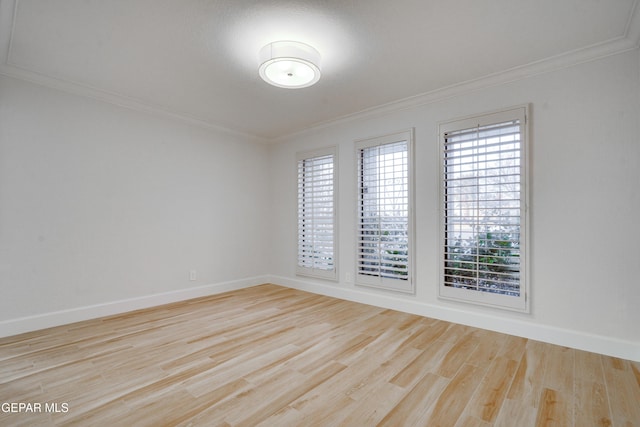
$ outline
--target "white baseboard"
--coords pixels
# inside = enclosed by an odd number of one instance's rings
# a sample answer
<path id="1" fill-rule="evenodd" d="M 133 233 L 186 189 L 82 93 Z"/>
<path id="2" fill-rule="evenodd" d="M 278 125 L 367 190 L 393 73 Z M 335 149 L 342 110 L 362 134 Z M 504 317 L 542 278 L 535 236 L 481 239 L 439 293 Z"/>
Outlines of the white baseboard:
<path id="1" fill-rule="evenodd" d="M 549 343 L 640 362 L 640 343 L 616 339 L 614 338 L 544 325 L 517 319 L 510 318 L 506 322 L 504 317 L 441 306 L 399 298 L 389 294 L 376 294 L 351 288 L 342 288 L 302 279 L 277 276 L 268 276 L 268 282 L 309 292 L 338 298 L 438 319 Z"/>
<path id="2" fill-rule="evenodd" d="M 5 337 L 27 332 L 58 326 L 91 319 L 123 313 L 131 311 L 215 294 L 262 284 L 268 282 L 269 278 L 265 275 L 241 279 L 180 290 L 121 300 L 41 314 L 19 318 L 0 321 L 0 337 Z"/>
<path id="3" fill-rule="evenodd" d="M 545 342 L 640 362 L 640 344 L 609 337 L 543 325 L 511 318 L 506 321 L 503 317 L 440 306 L 399 298 L 389 294 L 377 294 L 356 289 L 332 286 L 303 279 L 269 275 L 264 275 L 163 293 L 58 311 L 37 315 L 0 321 L 0 338 L 47 328 L 131 311 L 254 286 L 265 283 L 273 283 L 292 288 L 342 299 L 396 310 L 522 337 Z"/>

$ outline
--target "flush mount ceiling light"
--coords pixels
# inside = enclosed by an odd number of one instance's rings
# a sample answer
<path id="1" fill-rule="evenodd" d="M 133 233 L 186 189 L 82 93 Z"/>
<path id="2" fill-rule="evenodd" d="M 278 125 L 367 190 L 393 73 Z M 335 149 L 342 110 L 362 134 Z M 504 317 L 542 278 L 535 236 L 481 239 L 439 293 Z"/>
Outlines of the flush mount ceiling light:
<path id="1" fill-rule="evenodd" d="M 268 44 L 261 49 L 259 55 L 260 62 L 259 73 L 262 79 L 272 85 L 283 88 L 301 88 L 308 87 L 316 83 L 320 78 L 320 69 L 319 67 L 320 55 L 318 51 L 309 45 L 303 43 L 291 41 L 276 41 Z"/>

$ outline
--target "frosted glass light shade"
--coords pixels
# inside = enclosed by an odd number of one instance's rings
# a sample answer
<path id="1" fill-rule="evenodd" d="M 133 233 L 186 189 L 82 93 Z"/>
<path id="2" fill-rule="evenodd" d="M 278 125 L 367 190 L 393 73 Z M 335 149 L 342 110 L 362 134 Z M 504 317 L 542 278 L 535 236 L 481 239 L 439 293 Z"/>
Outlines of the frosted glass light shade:
<path id="1" fill-rule="evenodd" d="M 270 43 L 262 48 L 259 55 L 260 62 L 259 73 L 262 79 L 268 83 L 275 86 L 285 88 L 301 88 L 308 87 L 314 84 L 319 80 L 321 75 L 319 65 L 320 59 L 320 55 L 318 51 L 312 47 L 303 43 L 290 41 L 279 41 Z"/>

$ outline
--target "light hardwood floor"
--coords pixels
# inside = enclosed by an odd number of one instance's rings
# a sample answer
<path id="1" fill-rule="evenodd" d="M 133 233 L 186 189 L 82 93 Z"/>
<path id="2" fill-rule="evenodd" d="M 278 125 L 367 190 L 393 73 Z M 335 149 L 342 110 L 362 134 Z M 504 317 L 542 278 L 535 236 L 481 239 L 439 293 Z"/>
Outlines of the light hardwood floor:
<path id="1" fill-rule="evenodd" d="M 0 413 L 0 425 L 131 426 L 183 425 L 188 426 L 376 426 L 640 426 L 640 363 L 627 361 L 380 308 L 349 302 L 268 284 L 237 291 L 0 339 L 0 403 L 42 403 L 42 412 Z M 46 412 L 45 404 L 57 403 L 59 413 Z"/>

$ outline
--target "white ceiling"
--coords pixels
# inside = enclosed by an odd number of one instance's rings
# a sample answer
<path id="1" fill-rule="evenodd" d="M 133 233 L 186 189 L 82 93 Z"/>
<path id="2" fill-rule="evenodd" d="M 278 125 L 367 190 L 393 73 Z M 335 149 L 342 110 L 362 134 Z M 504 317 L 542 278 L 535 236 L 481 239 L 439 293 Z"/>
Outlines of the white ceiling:
<path id="1" fill-rule="evenodd" d="M 475 82 L 517 76 L 522 69 L 544 70 L 545 64 L 561 66 L 637 47 L 640 33 L 638 0 L 288 0 L 0 0 L 0 73 L 134 107 L 266 139 L 271 139 L 382 106 L 448 91 Z M 258 75 L 258 50 L 267 43 L 279 40 L 297 40 L 314 46 L 322 54 L 322 79 L 313 87 L 295 90 L 282 89 L 266 85 Z"/>

